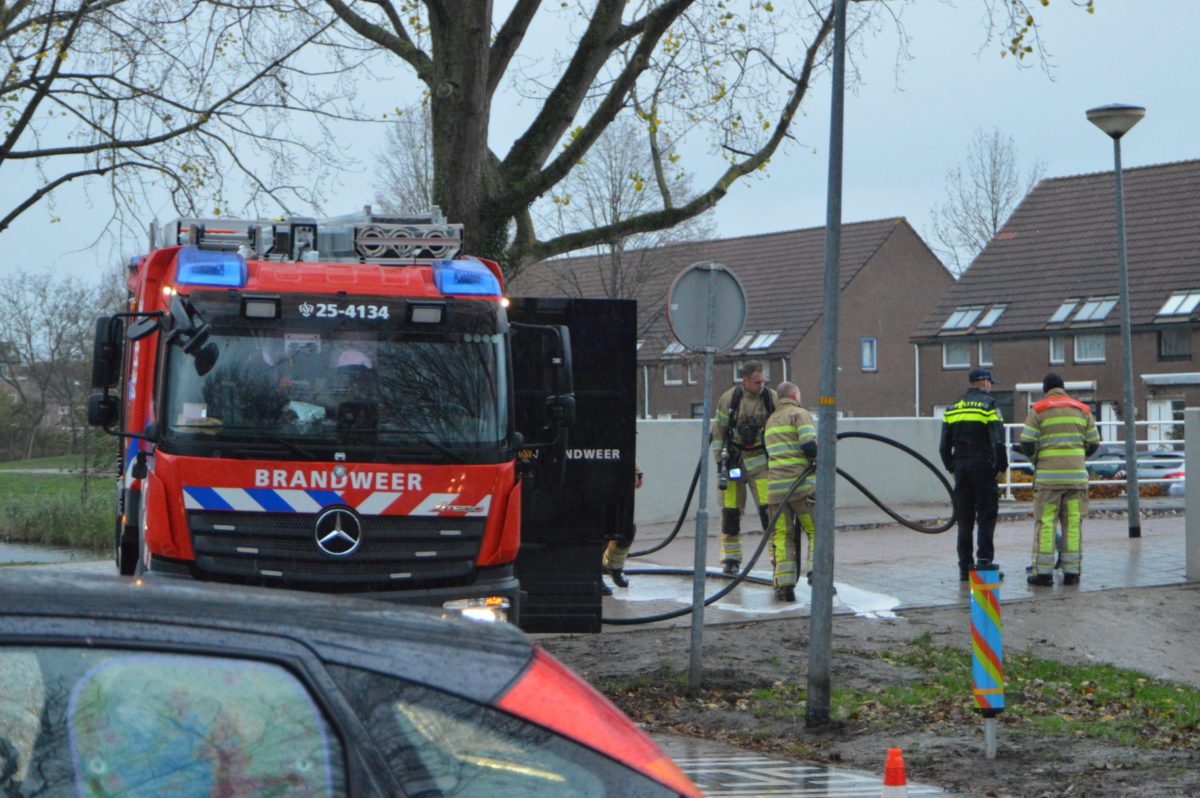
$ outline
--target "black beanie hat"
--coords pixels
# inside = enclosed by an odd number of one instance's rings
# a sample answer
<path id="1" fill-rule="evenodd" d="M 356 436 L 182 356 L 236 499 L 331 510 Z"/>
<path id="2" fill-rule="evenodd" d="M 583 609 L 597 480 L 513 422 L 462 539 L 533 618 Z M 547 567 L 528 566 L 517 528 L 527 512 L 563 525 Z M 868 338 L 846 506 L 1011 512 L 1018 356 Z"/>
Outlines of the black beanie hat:
<path id="1" fill-rule="evenodd" d="M 1058 373 L 1051 372 L 1046 375 L 1043 382 L 1043 392 L 1046 393 L 1055 388 L 1064 388 L 1064 382 L 1062 377 Z"/>

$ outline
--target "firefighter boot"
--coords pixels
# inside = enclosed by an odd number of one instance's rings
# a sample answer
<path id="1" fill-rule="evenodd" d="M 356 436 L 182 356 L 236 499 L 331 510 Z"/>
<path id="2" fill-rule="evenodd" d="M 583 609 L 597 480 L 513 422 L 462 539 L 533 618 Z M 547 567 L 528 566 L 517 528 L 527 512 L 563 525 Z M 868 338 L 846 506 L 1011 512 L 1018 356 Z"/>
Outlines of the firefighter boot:
<path id="1" fill-rule="evenodd" d="M 722 552 L 723 574 L 728 575 L 736 575 L 740 569 L 740 526 L 741 510 L 737 508 L 727 508 L 722 508 Z"/>

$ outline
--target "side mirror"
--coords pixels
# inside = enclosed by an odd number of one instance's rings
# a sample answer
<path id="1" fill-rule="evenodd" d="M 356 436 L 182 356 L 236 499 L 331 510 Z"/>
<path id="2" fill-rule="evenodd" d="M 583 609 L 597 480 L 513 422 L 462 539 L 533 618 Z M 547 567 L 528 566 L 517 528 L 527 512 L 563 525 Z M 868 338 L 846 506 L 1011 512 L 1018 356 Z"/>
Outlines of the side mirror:
<path id="1" fill-rule="evenodd" d="M 202 377 L 209 373 L 215 365 L 219 357 L 220 351 L 216 343 L 210 342 L 205 342 L 194 355 L 194 366 L 197 376 Z"/>
<path id="2" fill-rule="evenodd" d="M 91 375 L 91 388 L 101 390 L 114 387 L 119 382 L 124 348 L 123 323 L 119 317 L 111 316 L 99 317 L 96 322 Z"/>
<path id="3" fill-rule="evenodd" d="M 106 394 L 93 394 L 89 400 L 87 414 L 87 421 L 89 425 L 105 428 L 112 426 L 119 418 L 119 405 L 117 397 Z"/>

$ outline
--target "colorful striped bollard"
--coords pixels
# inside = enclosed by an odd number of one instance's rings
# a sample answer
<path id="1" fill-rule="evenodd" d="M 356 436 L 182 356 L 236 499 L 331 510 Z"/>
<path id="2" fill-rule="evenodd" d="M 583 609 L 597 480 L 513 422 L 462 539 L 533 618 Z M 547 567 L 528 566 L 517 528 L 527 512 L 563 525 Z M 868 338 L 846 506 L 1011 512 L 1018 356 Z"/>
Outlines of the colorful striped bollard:
<path id="1" fill-rule="evenodd" d="M 986 755 L 989 760 L 996 758 L 996 717 L 1005 707 L 1003 670 L 1002 633 L 999 592 L 1001 575 L 996 565 L 991 564 L 970 570 L 972 646 L 974 694 L 976 709 L 984 716 Z"/>

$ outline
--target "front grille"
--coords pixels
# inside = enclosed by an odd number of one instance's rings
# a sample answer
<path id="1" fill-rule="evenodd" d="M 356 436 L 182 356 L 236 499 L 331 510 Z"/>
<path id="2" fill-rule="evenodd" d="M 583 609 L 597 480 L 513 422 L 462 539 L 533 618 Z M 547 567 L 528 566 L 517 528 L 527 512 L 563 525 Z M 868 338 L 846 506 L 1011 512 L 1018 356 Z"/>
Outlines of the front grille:
<path id="1" fill-rule="evenodd" d="M 472 578 L 486 519 L 391 516 L 360 516 L 363 540 L 357 550 L 345 557 L 331 557 L 316 546 L 315 529 L 317 515 L 198 511 L 187 514 L 197 568 L 209 576 L 239 580 L 278 582 L 334 589 L 391 589 L 462 583 Z"/>

